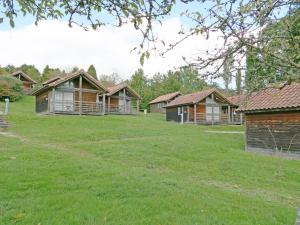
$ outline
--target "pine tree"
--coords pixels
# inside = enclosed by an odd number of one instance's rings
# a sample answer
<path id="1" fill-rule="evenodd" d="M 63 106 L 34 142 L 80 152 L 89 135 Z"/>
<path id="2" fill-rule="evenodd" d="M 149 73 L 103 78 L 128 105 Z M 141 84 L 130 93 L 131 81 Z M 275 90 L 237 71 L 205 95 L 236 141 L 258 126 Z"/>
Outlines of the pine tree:
<path id="1" fill-rule="evenodd" d="M 95 68 L 93 64 L 92 63 L 89 67 L 87 73 L 88 71 L 88 75 L 89 74 L 96 79 L 99 79 L 97 77 L 97 73 Z"/>

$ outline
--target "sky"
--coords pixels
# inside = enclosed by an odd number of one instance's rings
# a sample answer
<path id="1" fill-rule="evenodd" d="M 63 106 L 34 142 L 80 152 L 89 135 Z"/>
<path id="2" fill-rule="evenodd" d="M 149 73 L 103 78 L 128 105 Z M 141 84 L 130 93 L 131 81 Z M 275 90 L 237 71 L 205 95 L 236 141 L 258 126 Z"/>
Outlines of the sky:
<path id="1" fill-rule="evenodd" d="M 7 21 L 0 25 L 0 65 L 4 66 L 8 64 L 12 64 L 18 66 L 25 63 L 35 65 L 41 72 L 46 65 L 53 67 L 68 70 L 75 66 L 86 70 L 92 64 L 96 67 L 97 75 L 117 73 L 124 79 L 128 79 L 137 69 L 142 67 L 147 75 L 150 77 L 159 72 L 163 73 L 169 70 L 176 69 L 186 64 L 181 57 L 194 58 L 221 43 L 218 33 L 213 33 L 207 41 L 204 37 L 192 37 L 162 57 L 156 52 L 151 52 L 150 59 L 146 60 L 143 68 L 138 60 L 140 56 L 137 51 L 131 51 L 141 43 L 141 34 L 132 27 L 131 23 L 118 28 L 108 25 L 95 30 L 85 31 L 82 27 L 74 26 L 70 29 L 66 21 L 50 20 L 40 22 L 38 26 L 34 25 L 34 19 L 29 16 L 16 18 L 16 28 L 10 28 Z M 157 23 L 154 24 L 154 30 L 161 39 L 168 43 L 174 42 L 180 38 L 178 32 L 182 26 L 186 27 L 190 26 L 189 22 L 180 16 L 180 12 L 188 8 L 192 8 L 193 5 L 182 5 L 176 5 L 171 15 L 166 18 L 161 25 Z M 162 49 L 163 45 L 158 45 L 158 49 Z"/>

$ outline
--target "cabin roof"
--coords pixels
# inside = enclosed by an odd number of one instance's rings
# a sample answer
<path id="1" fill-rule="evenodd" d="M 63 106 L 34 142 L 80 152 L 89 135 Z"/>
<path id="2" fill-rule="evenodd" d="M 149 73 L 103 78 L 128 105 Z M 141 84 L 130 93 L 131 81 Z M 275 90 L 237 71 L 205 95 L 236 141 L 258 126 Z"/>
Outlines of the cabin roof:
<path id="1" fill-rule="evenodd" d="M 179 95 L 180 95 L 180 92 L 176 91 L 178 92 L 169 93 L 164 95 L 159 96 L 153 100 L 148 103 L 151 104 L 162 102 L 165 102 L 170 100 Z"/>
<path id="2" fill-rule="evenodd" d="M 131 86 L 126 83 L 121 83 L 116 85 L 108 87 L 107 88 L 108 92 L 108 96 L 110 96 L 116 93 L 125 88 L 126 89 L 132 94 L 139 99 L 141 99 L 140 95 L 134 90 L 133 89 Z"/>
<path id="3" fill-rule="evenodd" d="M 28 75 L 22 71 L 18 70 L 20 71 L 17 71 L 11 74 L 11 76 L 14 76 L 15 77 L 20 74 L 22 76 L 27 80 L 30 82 L 35 83 L 33 84 L 37 84 L 37 82 Z"/>
<path id="4" fill-rule="evenodd" d="M 238 106 L 244 102 L 247 97 L 247 95 L 245 94 L 239 94 L 241 95 L 236 95 L 229 97 L 226 98 L 235 105 Z"/>
<path id="5" fill-rule="evenodd" d="M 300 107 L 300 83 L 296 83 L 288 85 L 285 84 L 278 87 L 270 87 L 260 91 L 252 94 L 237 110 L 243 112 L 260 111 L 265 111 L 292 110 L 296 108 L 299 109 Z"/>
<path id="6" fill-rule="evenodd" d="M 37 94 L 50 88 L 55 87 L 67 81 L 78 77 L 82 74 L 84 78 L 95 86 L 99 88 L 99 89 L 103 89 L 106 93 L 108 91 L 106 87 L 103 86 L 100 82 L 84 71 L 82 70 L 80 70 L 73 73 L 71 73 L 57 80 L 52 82 L 49 80 L 48 79 L 48 83 L 41 88 L 37 90 L 33 93 L 33 95 L 37 95 Z"/>
<path id="7" fill-rule="evenodd" d="M 217 94 L 217 96 L 223 99 L 223 100 L 231 105 L 233 105 L 222 93 L 215 88 L 211 88 L 211 89 L 204 90 L 202 91 L 196 92 L 189 94 L 180 96 L 175 99 L 169 103 L 168 103 L 166 107 L 168 107 L 184 105 L 197 103 L 201 101 L 213 93 Z"/>
<path id="8" fill-rule="evenodd" d="M 56 76 L 54 77 L 49 79 L 42 83 L 42 85 L 46 85 L 56 81 L 62 78 L 60 76 Z"/>

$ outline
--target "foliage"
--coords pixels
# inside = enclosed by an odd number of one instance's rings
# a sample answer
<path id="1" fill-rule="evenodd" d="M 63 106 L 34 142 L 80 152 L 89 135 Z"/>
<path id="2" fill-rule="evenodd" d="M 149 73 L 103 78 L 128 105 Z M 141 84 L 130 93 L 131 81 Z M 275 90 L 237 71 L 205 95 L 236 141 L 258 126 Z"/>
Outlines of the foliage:
<path id="1" fill-rule="evenodd" d="M 260 49 L 249 47 L 247 50 L 247 59 L 246 86 L 248 90 L 256 90 L 264 87 L 271 83 L 286 81 L 290 82 L 295 80 L 300 79 L 300 69 L 294 66 L 292 67 L 287 64 L 282 62 L 281 58 L 285 58 L 285 59 L 295 63 L 300 63 L 299 47 L 300 45 L 300 10 L 298 10 L 289 16 L 271 24 L 266 27 L 260 32 L 259 37 L 266 41 L 260 43 L 261 47 Z M 270 36 L 275 36 L 290 37 L 288 38 L 268 40 Z M 272 55 L 264 53 L 272 50 Z"/>
<path id="2" fill-rule="evenodd" d="M 87 72 L 93 77 L 96 79 L 98 79 L 96 70 L 94 66 L 94 65 L 91 64 L 89 67 Z"/>
<path id="3" fill-rule="evenodd" d="M 236 81 L 235 79 L 236 83 L 236 90 L 237 94 L 241 94 L 242 90 L 242 76 L 241 71 L 239 68 L 237 71 L 236 77 Z"/>
<path id="4" fill-rule="evenodd" d="M 171 224 L 175 225 L 188 224 L 202 224 L 251 225 L 255 224 L 294 225 L 300 193 L 300 161 L 277 158 L 272 156 L 244 152 L 244 138 L 242 134 L 243 126 L 202 126 L 180 125 L 168 122 L 160 115 L 118 116 L 37 116 L 34 111 L 34 97 L 24 97 L 21 101 L 11 104 L 8 121 L 11 125 L 9 137 L 0 135 L 0 169 L 1 173 L 0 186 L 0 224 L 55 224 L 89 225 L 102 224 Z M 220 131 L 235 131 L 236 133 L 219 134 Z"/>
<path id="5" fill-rule="evenodd" d="M 99 79 L 99 80 L 103 85 L 107 87 L 115 85 L 123 81 L 122 80 L 122 79 L 119 74 L 115 73 L 111 73 L 113 74 L 107 75 L 102 74 Z"/>
<path id="6" fill-rule="evenodd" d="M 230 90 L 229 89 L 229 84 L 231 83 L 232 79 L 232 75 L 231 71 L 233 67 L 234 60 L 232 56 L 233 55 L 228 55 L 224 61 L 223 68 L 223 70 L 222 77 L 224 81 L 226 91 Z"/>
<path id="7" fill-rule="evenodd" d="M 20 99 L 23 95 L 22 86 L 22 82 L 15 78 L 11 76 L 7 75 L 4 75 L 0 76 L 0 100 L 3 100 L 3 98 L 1 97 L 8 96 L 10 97 L 10 101 L 16 101 Z"/>
<path id="8" fill-rule="evenodd" d="M 34 80 L 37 82 L 40 82 L 41 80 L 41 75 L 39 71 L 34 65 L 22 64 L 21 66 L 17 67 L 13 65 L 8 65 L 5 67 L 4 68 L 9 74 L 13 73 L 17 71 L 21 71 L 28 75 L 29 76 Z"/>
<path id="9" fill-rule="evenodd" d="M 65 74 L 65 72 L 60 70 L 59 68 L 50 68 L 49 65 L 46 65 L 43 71 L 41 79 L 43 82 L 50 79 L 55 77 L 58 76 L 64 76 Z"/>

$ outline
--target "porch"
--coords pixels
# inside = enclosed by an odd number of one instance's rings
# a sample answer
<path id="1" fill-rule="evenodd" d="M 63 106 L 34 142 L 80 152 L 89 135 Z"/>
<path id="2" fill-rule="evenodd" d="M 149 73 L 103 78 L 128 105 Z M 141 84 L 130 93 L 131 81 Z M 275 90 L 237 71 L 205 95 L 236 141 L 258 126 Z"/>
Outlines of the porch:
<path id="1" fill-rule="evenodd" d="M 221 124 L 243 124 L 243 116 L 244 115 L 235 113 L 235 107 L 232 106 L 227 104 L 209 103 L 197 103 L 199 104 L 195 104 L 187 106 L 186 110 L 183 109 L 184 113 L 186 112 L 186 115 L 183 114 L 183 119 L 185 123 L 204 124 L 208 125 Z"/>
<path id="2" fill-rule="evenodd" d="M 107 97 L 106 106 L 106 114 L 121 114 L 134 115 L 138 114 L 139 110 L 139 99 L 137 99 L 137 98 L 125 95 L 118 95 L 120 96 L 112 95 L 114 96 L 109 96 Z"/>
<path id="3" fill-rule="evenodd" d="M 104 114 L 102 102 L 75 101 L 70 100 L 58 101 L 60 100 L 50 101 L 50 113 L 61 114 L 71 114 L 78 115 L 82 114 L 91 115 L 102 115 Z"/>

